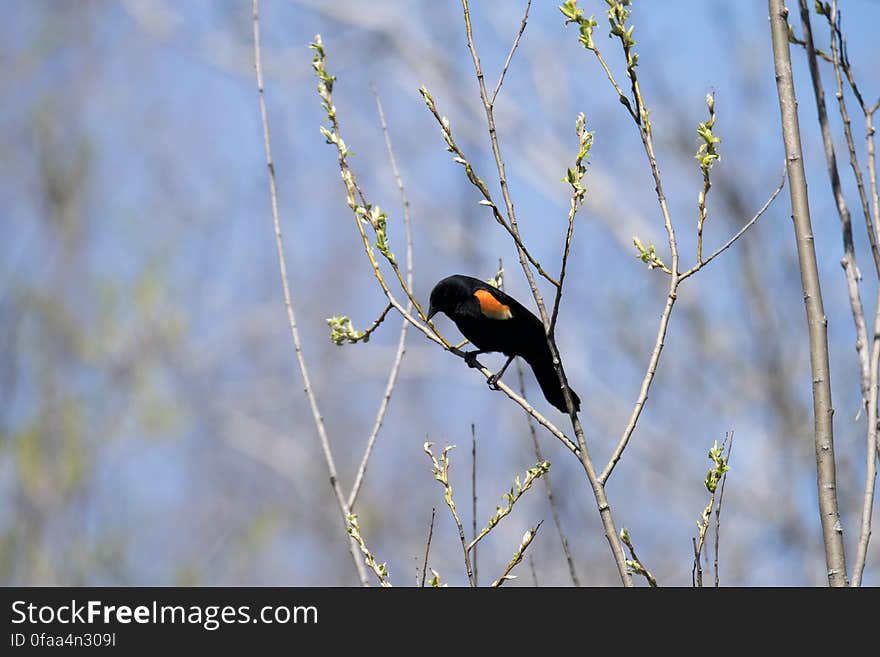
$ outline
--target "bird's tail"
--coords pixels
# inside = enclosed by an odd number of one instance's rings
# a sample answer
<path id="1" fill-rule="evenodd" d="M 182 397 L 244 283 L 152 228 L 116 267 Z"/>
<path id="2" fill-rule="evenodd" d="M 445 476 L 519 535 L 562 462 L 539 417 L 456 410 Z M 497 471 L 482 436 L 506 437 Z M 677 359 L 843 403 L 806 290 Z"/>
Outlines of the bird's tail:
<path id="1" fill-rule="evenodd" d="M 547 401 L 562 412 L 567 413 L 563 390 L 548 349 L 546 354 L 537 357 L 525 358 L 532 368 L 536 378 Z M 580 400 L 577 394 L 569 387 L 573 405 L 576 411 L 580 411 Z"/>

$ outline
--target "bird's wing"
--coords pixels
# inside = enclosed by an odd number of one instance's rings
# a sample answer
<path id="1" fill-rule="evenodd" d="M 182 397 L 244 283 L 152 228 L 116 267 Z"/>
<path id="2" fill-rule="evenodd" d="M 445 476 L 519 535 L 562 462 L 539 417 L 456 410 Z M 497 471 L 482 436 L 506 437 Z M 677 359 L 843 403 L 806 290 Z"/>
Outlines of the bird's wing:
<path id="1" fill-rule="evenodd" d="M 504 319 L 513 318 L 518 318 L 523 320 L 531 326 L 539 329 L 542 335 L 544 332 L 543 323 L 536 315 L 510 295 L 499 289 L 487 285 L 477 290 L 474 295 L 480 294 L 490 298 L 500 306 L 507 309 L 509 315 Z M 485 305 L 492 305 L 491 301 Z M 481 310 L 483 310 L 483 305 L 481 302 Z"/>
<path id="2" fill-rule="evenodd" d="M 488 289 L 478 288 L 473 294 L 477 301 L 481 314 L 488 318 L 498 320 L 507 320 L 513 317 L 510 305 L 497 297 L 499 296 Z"/>

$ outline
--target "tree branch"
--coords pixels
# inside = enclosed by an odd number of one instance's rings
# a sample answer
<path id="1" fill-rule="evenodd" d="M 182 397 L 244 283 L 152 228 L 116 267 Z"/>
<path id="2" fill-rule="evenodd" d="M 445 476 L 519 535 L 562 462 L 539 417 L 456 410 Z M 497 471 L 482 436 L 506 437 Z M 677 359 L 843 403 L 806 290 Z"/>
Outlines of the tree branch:
<path id="1" fill-rule="evenodd" d="M 470 550 L 465 535 L 463 526 L 457 511 L 453 496 L 452 488 L 449 478 L 449 465 L 448 452 L 455 446 L 446 446 L 438 459 L 431 450 L 433 443 L 427 441 L 422 448 L 432 462 L 432 472 L 435 478 L 444 488 L 444 499 L 452 515 L 458 530 L 467 576 L 471 587 L 476 587 L 477 583 L 473 572 L 469 554 Z"/>
<path id="2" fill-rule="evenodd" d="M 838 509 L 832 421 L 833 411 L 830 382 L 830 369 L 828 357 L 827 322 L 824 311 L 810 216 L 802 153 L 788 38 L 788 11 L 781 0 L 768 0 L 776 77 L 784 142 L 788 167 L 789 187 L 809 337 L 814 409 L 818 496 L 829 584 L 833 586 L 845 586 L 847 578 L 843 532 Z"/>
<path id="3" fill-rule="evenodd" d="M 309 402 L 330 477 L 330 481 L 342 518 L 344 527 L 348 528 L 351 512 L 342 492 L 324 423 L 310 381 L 298 332 L 287 273 L 282 235 L 279 217 L 277 191 L 264 89 L 261 60 L 259 17 L 258 0 L 253 0 L 253 24 L 255 68 L 269 181 L 273 221 L 285 307 L 306 396 Z M 366 570 L 362 562 L 357 555 L 357 545 L 354 539 L 349 539 L 349 548 L 362 586 L 368 586 Z"/>
<path id="4" fill-rule="evenodd" d="M 878 369 L 880 369 L 880 288 L 878 288 L 877 303 L 877 311 L 875 315 L 874 332 L 870 366 L 870 378 L 868 392 L 867 415 L 867 445 L 865 482 L 859 536 L 851 582 L 853 587 L 861 586 L 863 573 L 867 558 L 868 547 L 870 542 L 877 470 L 878 430 Z"/>
<path id="5" fill-rule="evenodd" d="M 531 4 L 531 0 L 527 0 L 527 4 L 523 18 L 520 27 L 504 65 L 493 93 L 490 103 L 493 106 L 500 90 L 514 54 L 518 46 L 527 24 L 528 17 Z"/>
<path id="6" fill-rule="evenodd" d="M 356 475 L 348 501 L 349 506 L 353 509 L 363 481 L 369 459 L 384 418 L 393 391 L 396 383 L 405 351 L 407 330 L 410 325 L 405 316 L 402 321 L 397 348 L 385 389 L 367 445 Z M 374 86 L 373 91 L 378 113 L 384 136 L 390 164 L 400 193 L 403 211 L 406 241 L 406 280 L 408 289 L 412 289 L 413 279 L 413 255 L 410 204 L 396 161 L 384 113 L 378 93 Z M 412 301 L 406 307 L 407 313 L 412 311 Z"/>
<path id="7" fill-rule="evenodd" d="M 428 561 L 433 534 L 434 524 L 436 512 L 436 508 L 432 508 L 432 512 L 428 535 L 426 543 L 424 560 L 420 584 L 422 588 L 425 586 L 426 576 L 428 565 Z"/>
<path id="8" fill-rule="evenodd" d="M 566 534 L 562 526 L 552 485 L 550 472 L 546 472 L 543 479 L 554 522 L 558 532 L 572 582 L 575 587 L 580 587 L 581 583 L 577 574 Z M 527 415 L 527 422 L 537 461 L 541 463 L 545 460 L 539 443 L 533 419 Z M 525 389 L 522 366 L 517 359 L 516 368 L 520 392 L 525 399 Z"/>
<path id="9" fill-rule="evenodd" d="M 510 193 L 496 130 L 493 106 L 489 100 L 479 57 L 474 43 L 468 1 L 462 0 L 462 4 L 468 45 L 472 59 L 486 118 L 490 142 L 499 178 L 500 185 L 506 208 L 511 234 L 517 247 L 519 261 L 527 280 L 546 330 L 550 329 L 550 320 L 542 296 L 530 267 L 518 228 L 513 202 Z M 607 539 L 623 586 L 633 586 L 632 578 L 626 566 L 626 557 L 621 544 L 604 488 L 598 478 L 585 441 L 583 429 L 573 405 L 570 391 L 554 337 L 548 333 L 547 340 L 558 376 L 568 412 L 578 443 L 578 454 L 594 494 Z"/>
<path id="10" fill-rule="evenodd" d="M 851 219 L 842 189 L 833 142 L 829 125 L 824 93 L 810 21 L 810 11 L 805 0 L 799 0 L 802 26 L 806 51 L 826 158 L 826 162 L 832 189 L 841 223 L 844 253 L 841 264 L 844 270 L 849 298 L 856 334 L 856 349 L 860 365 L 860 383 L 863 405 L 867 404 L 869 380 L 868 343 L 866 324 L 859 288 L 860 275 L 856 262 Z"/>
<path id="11" fill-rule="evenodd" d="M 744 235 L 763 215 L 777 197 L 784 187 L 786 176 L 786 169 L 784 165 L 783 168 L 780 183 L 757 212 L 725 243 L 705 259 L 697 263 L 690 269 L 682 273 L 680 277 L 680 281 L 685 280 L 702 269 L 718 256 L 728 249 Z"/>

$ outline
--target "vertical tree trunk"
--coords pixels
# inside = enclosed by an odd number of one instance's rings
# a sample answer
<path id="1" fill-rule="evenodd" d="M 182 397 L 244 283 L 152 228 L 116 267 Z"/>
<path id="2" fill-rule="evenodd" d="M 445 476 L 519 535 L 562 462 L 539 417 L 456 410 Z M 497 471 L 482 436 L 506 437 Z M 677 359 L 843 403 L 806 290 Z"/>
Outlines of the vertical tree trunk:
<path id="1" fill-rule="evenodd" d="M 781 0 L 768 0 L 775 69 L 788 173 L 792 212 L 808 327 L 815 423 L 815 442 L 817 465 L 818 502 L 821 519 L 829 585 L 845 587 L 847 578 L 842 527 L 839 516 L 836 487 L 836 470 L 833 445 L 833 410 L 831 394 L 827 338 L 827 321 L 824 311 L 809 210 L 807 188 L 802 157 L 799 127 L 788 39 L 788 10 Z"/>

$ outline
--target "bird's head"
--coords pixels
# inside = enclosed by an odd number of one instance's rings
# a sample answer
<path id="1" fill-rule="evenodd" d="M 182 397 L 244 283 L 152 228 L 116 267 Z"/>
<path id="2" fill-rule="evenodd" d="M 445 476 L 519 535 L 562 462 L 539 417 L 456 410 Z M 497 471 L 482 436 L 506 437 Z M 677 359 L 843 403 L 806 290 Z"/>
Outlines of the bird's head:
<path id="1" fill-rule="evenodd" d="M 429 308 L 427 316 L 429 320 L 439 312 L 443 312 L 449 316 L 454 310 L 468 295 L 467 287 L 461 282 L 461 276 L 451 276 L 443 279 L 435 285 L 431 292 L 430 297 Z"/>

